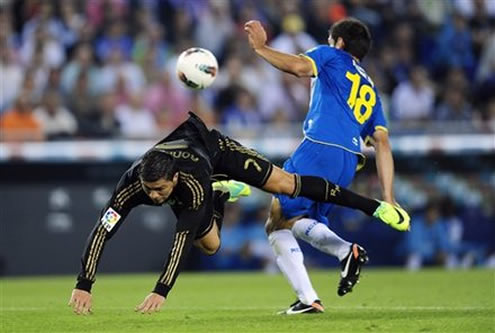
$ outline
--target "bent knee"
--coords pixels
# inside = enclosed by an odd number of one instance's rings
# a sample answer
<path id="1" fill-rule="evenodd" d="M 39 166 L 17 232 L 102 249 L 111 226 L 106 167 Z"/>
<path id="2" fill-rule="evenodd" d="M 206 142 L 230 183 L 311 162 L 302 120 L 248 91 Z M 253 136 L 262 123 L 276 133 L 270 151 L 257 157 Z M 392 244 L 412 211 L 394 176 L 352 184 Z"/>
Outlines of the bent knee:
<path id="1" fill-rule="evenodd" d="M 201 243 L 199 247 L 202 252 L 206 255 L 211 256 L 217 253 L 220 248 L 220 241 L 216 242 L 209 242 L 205 244 L 203 243 Z"/>
<path id="2" fill-rule="evenodd" d="M 279 199 L 274 197 L 272 200 L 269 216 L 265 224 L 265 231 L 268 236 L 273 232 L 278 230 L 287 229 L 291 229 L 293 223 L 293 219 L 286 220 L 283 215 L 281 205 Z"/>

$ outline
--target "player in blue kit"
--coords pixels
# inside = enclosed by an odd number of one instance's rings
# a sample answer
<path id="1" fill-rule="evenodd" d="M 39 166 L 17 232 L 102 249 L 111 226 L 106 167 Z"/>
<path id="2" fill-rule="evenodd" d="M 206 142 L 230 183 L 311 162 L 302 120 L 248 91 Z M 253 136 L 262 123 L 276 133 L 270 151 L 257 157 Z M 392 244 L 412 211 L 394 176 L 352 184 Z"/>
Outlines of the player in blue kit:
<path id="1" fill-rule="evenodd" d="M 365 24 L 353 18 L 346 18 L 334 24 L 329 32 L 328 45 L 320 45 L 300 55 L 282 53 L 266 45 L 266 33 L 259 21 L 248 21 L 245 26 L 250 45 L 257 54 L 279 70 L 301 77 L 312 77 L 310 106 L 303 126 L 304 140 L 283 166 L 287 172 L 324 177 L 342 187 L 349 186 L 355 174 L 364 164 L 365 158 L 360 149 L 360 138 L 376 149 L 376 164 L 384 201 L 395 206 L 397 214 L 402 215 L 401 223 L 391 226 L 401 231 L 409 230 L 409 215 L 396 204 L 393 191 L 394 165 L 389 143 L 387 126 L 377 89 L 365 70 L 361 67 L 360 62 L 367 54 L 371 45 L 371 35 Z M 338 293 L 341 297 L 351 291 L 359 279 L 361 268 L 368 260 L 367 252 L 360 245 L 345 241 L 328 228 L 327 216 L 334 205 L 326 203 L 320 203 L 304 198 L 293 198 L 275 194 L 266 228 L 269 239 L 276 256 L 278 265 L 296 293 L 298 300 L 282 313 L 289 314 L 323 312 L 323 307 L 312 285 L 303 262 L 303 256 L 295 237 L 306 241 L 316 248 L 339 259 L 342 267 Z"/>

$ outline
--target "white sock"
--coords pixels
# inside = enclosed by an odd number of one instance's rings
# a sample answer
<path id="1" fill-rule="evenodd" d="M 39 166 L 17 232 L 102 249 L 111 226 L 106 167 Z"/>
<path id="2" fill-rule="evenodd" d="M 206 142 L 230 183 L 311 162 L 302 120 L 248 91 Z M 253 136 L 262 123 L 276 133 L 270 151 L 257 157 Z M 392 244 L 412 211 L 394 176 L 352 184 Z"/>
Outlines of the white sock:
<path id="1" fill-rule="evenodd" d="M 275 254 L 277 263 L 279 267 L 292 287 L 300 301 L 308 305 L 312 304 L 318 297 L 314 289 L 313 288 L 306 269 L 303 262 L 304 260 L 302 252 L 297 241 L 291 231 L 287 229 L 271 232 L 268 238 Z"/>
<path id="2" fill-rule="evenodd" d="M 337 257 L 341 261 L 347 256 L 350 250 L 351 243 L 344 240 L 332 231 L 324 224 L 312 219 L 304 218 L 295 222 L 292 228 L 293 234 L 298 238 L 307 242 L 317 249 L 323 252 Z"/>

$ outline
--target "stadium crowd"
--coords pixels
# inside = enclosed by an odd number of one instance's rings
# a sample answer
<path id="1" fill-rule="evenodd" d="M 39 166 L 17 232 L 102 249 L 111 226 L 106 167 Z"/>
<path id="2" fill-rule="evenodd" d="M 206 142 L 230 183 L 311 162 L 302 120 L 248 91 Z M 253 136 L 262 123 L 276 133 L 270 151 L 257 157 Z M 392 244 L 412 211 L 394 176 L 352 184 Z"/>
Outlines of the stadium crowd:
<path id="1" fill-rule="evenodd" d="M 2 75 L 2 94 L 0 102 L 0 125 L 3 140 L 36 140 L 66 138 L 122 137 L 145 138 L 160 136 L 161 130 L 177 126 L 188 109 L 195 110 L 212 124 L 240 130 L 247 127 L 252 129 L 267 124 L 283 127 L 292 122 L 300 122 L 305 115 L 309 98 L 308 81 L 278 73 L 253 54 L 246 40 L 243 25 L 248 19 L 260 19 L 268 30 L 270 45 L 283 51 L 299 53 L 326 41 L 331 23 L 350 15 L 365 21 L 372 30 L 374 41 L 373 51 L 363 64 L 381 91 L 382 99 L 390 119 L 401 124 L 428 124 L 434 121 L 463 121 L 479 130 L 492 130 L 495 117 L 495 2 L 486 0 L 446 0 L 442 1 L 404 0 L 266 0 L 194 0 L 115 0 L 17 1 L 7 0 L 0 3 L 0 71 Z M 220 75 L 211 88 L 199 93 L 184 89 L 175 77 L 174 62 L 180 52 L 193 45 L 211 49 L 220 61 Z"/>

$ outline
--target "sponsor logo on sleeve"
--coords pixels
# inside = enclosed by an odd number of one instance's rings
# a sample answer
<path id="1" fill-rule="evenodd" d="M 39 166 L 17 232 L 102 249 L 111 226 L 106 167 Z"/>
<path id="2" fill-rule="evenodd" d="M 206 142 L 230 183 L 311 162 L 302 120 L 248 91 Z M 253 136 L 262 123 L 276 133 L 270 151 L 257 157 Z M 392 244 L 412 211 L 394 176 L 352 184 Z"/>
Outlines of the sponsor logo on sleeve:
<path id="1" fill-rule="evenodd" d="M 117 223 L 121 218 L 121 217 L 115 210 L 110 207 L 106 210 L 106 211 L 101 219 L 101 222 L 103 226 L 106 230 L 110 232 Z"/>

